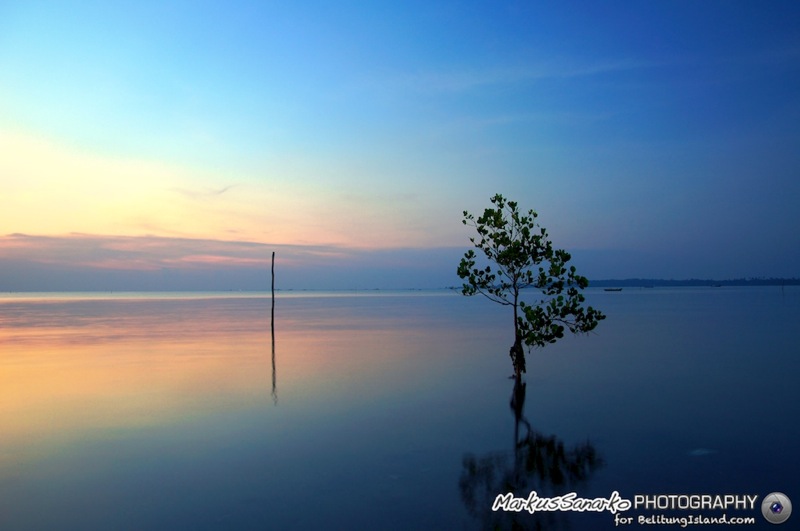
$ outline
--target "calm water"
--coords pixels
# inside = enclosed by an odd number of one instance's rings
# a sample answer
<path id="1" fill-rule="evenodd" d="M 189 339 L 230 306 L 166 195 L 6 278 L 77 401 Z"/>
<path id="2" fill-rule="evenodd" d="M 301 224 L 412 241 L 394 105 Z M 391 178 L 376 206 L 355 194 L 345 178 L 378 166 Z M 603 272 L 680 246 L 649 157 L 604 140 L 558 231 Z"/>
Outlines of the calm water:
<path id="1" fill-rule="evenodd" d="M 619 294 L 589 289 L 589 301 L 609 315 L 592 335 L 569 338 L 529 356 L 525 388 L 514 388 L 508 354 L 512 333 L 509 309 L 447 293 L 283 294 L 277 299 L 273 356 L 269 298 L 250 294 L 49 294 L 0 296 L 0 529 L 480 529 L 494 526 L 554 529 L 613 528 L 610 513 L 492 513 L 491 504 L 499 493 L 554 495 L 575 491 L 583 498 L 607 497 L 615 490 L 631 500 L 635 494 L 759 494 L 783 491 L 800 507 L 800 427 L 799 289 L 731 288 L 626 289 Z M 756 528 L 771 528 L 757 511 L 728 512 L 732 516 L 756 516 Z"/>

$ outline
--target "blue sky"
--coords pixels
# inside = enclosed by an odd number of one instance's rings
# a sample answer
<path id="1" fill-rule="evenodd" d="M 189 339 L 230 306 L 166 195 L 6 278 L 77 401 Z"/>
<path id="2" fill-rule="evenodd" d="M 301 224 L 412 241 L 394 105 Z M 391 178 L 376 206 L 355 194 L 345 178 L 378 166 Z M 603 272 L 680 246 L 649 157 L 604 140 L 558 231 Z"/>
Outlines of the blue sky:
<path id="1" fill-rule="evenodd" d="M 170 277 L 178 289 L 193 275 L 254 288 L 272 250 L 296 273 L 293 287 L 421 287 L 456 284 L 455 267 L 471 236 L 460 222 L 462 210 L 481 211 L 497 191 L 537 211 L 557 245 L 572 251 L 579 270 L 591 278 L 800 276 L 800 27 L 796 2 L 407 2 L 394 4 L 366 2 L 86 2 L 0 2 L 0 176 L 5 198 L 0 229 L 0 259 L 13 274 L 0 275 L 0 289 L 31 289 L 61 270 L 60 290 L 86 284 L 81 278 L 108 278 L 111 285 L 140 285 L 154 271 L 184 272 Z"/>

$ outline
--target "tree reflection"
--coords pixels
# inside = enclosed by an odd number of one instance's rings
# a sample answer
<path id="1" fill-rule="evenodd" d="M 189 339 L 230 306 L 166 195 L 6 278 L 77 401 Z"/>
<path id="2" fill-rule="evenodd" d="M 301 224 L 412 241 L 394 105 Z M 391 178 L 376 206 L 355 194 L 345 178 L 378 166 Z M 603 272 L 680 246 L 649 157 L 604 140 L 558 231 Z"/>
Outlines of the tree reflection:
<path id="1" fill-rule="evenodd" d="M 570 492 L 589 478 L 593 472 L 602 466 L 602 461 L 592 444 L 587 441 L 567 450 L 563 442 L 554 435 L 546 436 L 534 431 L 523 413 L 527 384 L 516 377 L 510 403 L 515 420 L 513 452 L 493 452 L 480 457 L 469 454 L 464 456 L 462 473 L 459 483 L 462 499 L 469 513 L 481 521 L 483 529 L 562 529 L 568 526 L 564 513 L 536 511 L 533 515 L 526 511 L 520 512 L 491 511 L 496 495 L 512 492 L 515 497 L 527 498 L 531 491 L 536 491 L 540 498 L 554 496 Z"/>

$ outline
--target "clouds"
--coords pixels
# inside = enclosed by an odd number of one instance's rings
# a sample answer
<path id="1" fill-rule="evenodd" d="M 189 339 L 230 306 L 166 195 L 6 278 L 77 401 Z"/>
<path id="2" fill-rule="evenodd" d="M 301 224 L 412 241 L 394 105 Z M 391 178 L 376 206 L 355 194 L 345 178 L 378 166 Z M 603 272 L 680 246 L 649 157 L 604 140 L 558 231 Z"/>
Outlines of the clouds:
<path id="1" fill-rule="evenodd" d="M 237 185 L 228 185 L 218 189 L 195 189 L 173 188 L 172 190 L 186 197 L 193 199 L 206 199 L 220 196 L 235 187 Z"/>
<path id="2" fill-rule="evenodd" d="M 184 291 L 269 290 L 272 251 L 276 253 L 277 289 L 388 289 L 439 288 L 461 285 L 454 270 L 469 244 L 466 240 L 463 247 L 360 249 L 336 246 L 274 245 L 260 243 L 146 236 L 130 237 L 73 234 L 60 237 L 15 234 L 0 237 L 0 291 Z M 578 271 L 591 279 L 652 277 L 673 278 L 736 278 L 754 276 L 793 276 L 800 266 L 800 250 L 775 247 L 773 253 L 752 253 L 753 247 L 739 247 L 707 239 L 700 242 L 674 245 L 670 251 L 622 248 L 569 248 Z"/>
<path id="3" fill-rule="evenodd" d="M 0 174 L 7 189 L 7 203 L 0 219 L 0 229 L 4 232 L 23 232 L 43 234 L 58 234 L 67 232 L 100 233 L 123 233 L 159 232 L 163 234 L 193 233 L 183 220 L 194 213 L 176 200 L 176 193 L 169 188 L 194 191 L 197 185 L 191 184 L 210 178 L 209 172 L 170 164 L 160 161 L 109 155 L 81 149 L 67 143 L 53 141 L 44 136 L 0 130 Z M 210 213 L 205 213 L 195 224 L 205 230 L 210 229 Z"/>
<path id="4" fill-rule="evenodd" d="M 224 290 L 231 289 L 268 290 L 272 251 L 276 253 L 276 268 L 280 287 L 284 289 L 343 289 L 444 287 L 454 283 L 459 250 L 450 248 L 369 250 L 332 246 L 274 245 L 261 243 L 147 236 L 134 237 L 75 234 L 60 237 L 13 234 L 0 238 L 0 290 L 26 291 L 73 290 Z"/>
<path id="5" fill-rule="evenodd" d="M 30 262 L 41 265 L 102 270 L 137 271 L 152 271 L 175 267 L 189 269 L 200 269 L 217 265 L 225 265 L 233 267 L 265 267 L 267 251 L 265 246 L 257 244 L 149 236 L 143 237 L 107 236 L 80 234 L 72 234 L 65 236 L 32 236 L 21 234 L 13 234 L 0 239 L 0 247 L 4 259 Z"/>
<path id="6" fill-rule="evenodd" d="M 633 59 L 625 59 L 600 62 L 578 62 L 570 57 L 560 60 L 550 58 L 546 60 L 538 60 L 534 65 L 522 63 L 500 67 L 493 65 L 488 65 L 482 68 L 474 67 L 464 67 L 457 69 L 446 69 L 389 74 L 370 83 L 377 91 L 396 91 L 426 94 L 442 94 L 477 91 L 483 88 L 499 88 L 533 84 L 542 81 L 589 77 L 598 75 L 622 72 L 657 66 L 657 64 Z"/>
<path id="7" fill-rule="evenodd" d="M 0 232 L 51 235 L 70 233 L 140 236 L 148 235 L 202 239 L 251 241 L 283 244 L 342 245 L 353 247 L 430 246 L 446 244 L 452 230 L 436 226 L 436 208 L 440 208 L 441 196 L 414 186 L 422 177 L 410 178 L 409 168 L 385 169 L 366 153 L 363 160 L 344 156 L 301 158 L 290 153 L 263 161 L 246 170 L 234 166 L 227 171 L 190 164 L 184 165 L 98 153 L 33 135 L 0 130 L 0 180 L 4 187 L 4 207 L 0 214 Z"/>
<path id="8" fill-rule="evenodd" d="M 676 271 L 689 271 L 708 241 L 718 242 L 716 271 L 724 270 L 740 239 L 757 242 L 759 256 L 783 256 L 800 242 L 792 227 L 797 225 L 800 63 L 795 4 L 778 2 L 763 6 L 631 4 L 419 3 L 325 6 L 306 3 L 206 5 L 180 2 L 92 6 L 59 2 L 15 5 L 0 23 L 0 183 L 3 189 L 0 234 L 20 233 L 61 238 L 67 248 L 45 240 L 38 242 L 60 259 L 75 252 L 75 266 L 112 274 L 179 269 L 184 272 L 256 270 L 265 258 L 257 245 L 283 245 L 283 260 L 341 268 L 334 276 L 317 269 L 309 278 L 359 278 L 346 272 L 354 264 L 371 264 L 393 279 L 390 262 L 403 259 L 401 250 L 431 248 L 431 254 L 466 241 L 459 221 L 462 210 L 478 211 L 498 191 L 539 212 L 550 232 L 567 248 L 640 250 L 657 256 L 677 256 Z"/>

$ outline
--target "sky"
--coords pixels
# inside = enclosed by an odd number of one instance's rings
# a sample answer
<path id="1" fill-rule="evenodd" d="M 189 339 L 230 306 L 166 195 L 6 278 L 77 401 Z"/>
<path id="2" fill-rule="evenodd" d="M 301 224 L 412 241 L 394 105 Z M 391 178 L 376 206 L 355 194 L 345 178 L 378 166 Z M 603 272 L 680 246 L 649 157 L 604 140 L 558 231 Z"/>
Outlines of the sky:
<path id="1" fill-rule="evenodd" d="M 669 1 L 637 2 L 389 2 L 0 1 L 0 290 L 268 289 L 271 253 L 276 252 L 277 286 L 293 289 L 443 287 L 461 283 L 454 272 L 473 235 L 461 222 L 463 210 L 480 214 L 496 192 L 536 211 L 556 245 L 571 252 L 578 271 L 590 278 L 678 278 L 800 277 L 800 5 L 796 2 Z"/>

